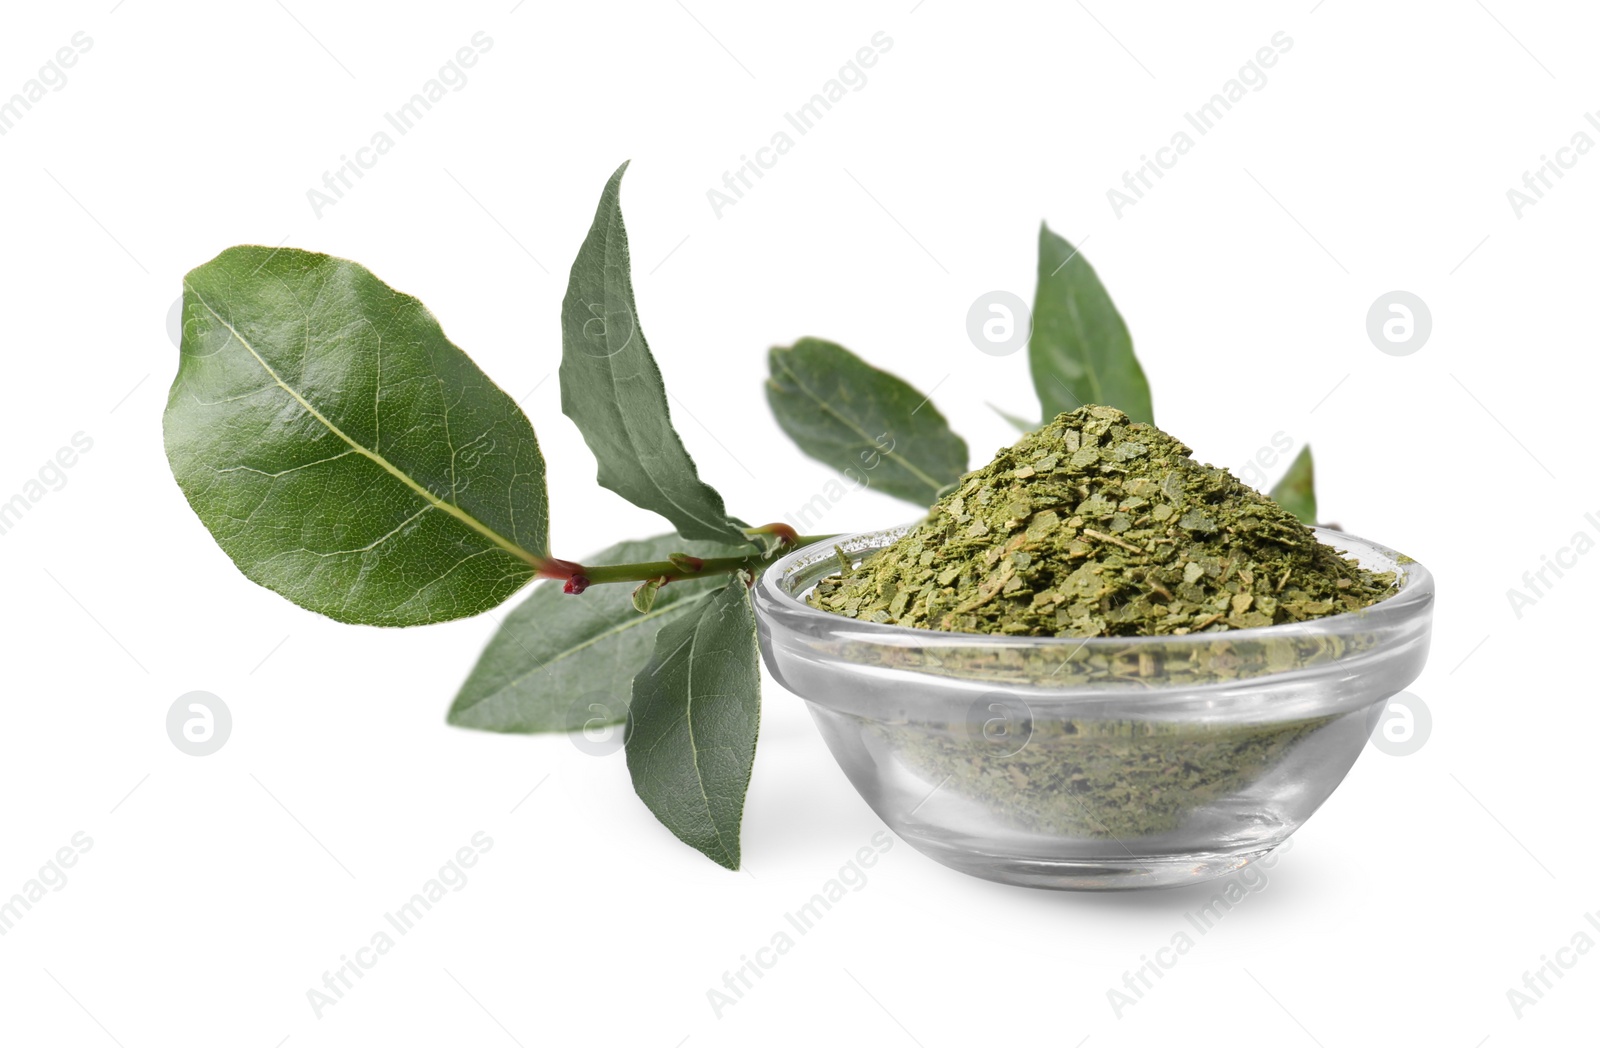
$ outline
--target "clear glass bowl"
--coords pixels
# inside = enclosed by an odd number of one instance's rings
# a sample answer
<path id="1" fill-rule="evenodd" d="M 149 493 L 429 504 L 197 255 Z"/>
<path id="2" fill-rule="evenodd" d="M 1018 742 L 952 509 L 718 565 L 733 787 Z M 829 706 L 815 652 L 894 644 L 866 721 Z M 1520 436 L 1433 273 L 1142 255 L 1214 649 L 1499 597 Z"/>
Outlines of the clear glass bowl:
<path id="1" fill-rule="evenodd" d="M 1342 532 L 1317 529 L 1318 537 L 1375 571 L 1395 571 L 1402 581 L 1398 593 L 1361 612 L 1263 628 L 1163 637 L 1040 638 L 946 632 L 863 622 L 813 608 L 802 602 L 818 579 L 841 570 L 836 545 L 856 562 L 909 531 L 904 527 L 810 545 L 772 564 L 753 588 L 762 652 L 773 677 L 803 699 L 844 773 L 881 818 L 916 849 L 962 872 L 1006 883 L 1060 889 L 1159 888 L 1226 875 L 1281 844 L 1324 802 L 1360 754 L 1386 701 L 1418 677 L 1428 653 L 1434 586 L 1427 569 L 1387 548 Z"/>

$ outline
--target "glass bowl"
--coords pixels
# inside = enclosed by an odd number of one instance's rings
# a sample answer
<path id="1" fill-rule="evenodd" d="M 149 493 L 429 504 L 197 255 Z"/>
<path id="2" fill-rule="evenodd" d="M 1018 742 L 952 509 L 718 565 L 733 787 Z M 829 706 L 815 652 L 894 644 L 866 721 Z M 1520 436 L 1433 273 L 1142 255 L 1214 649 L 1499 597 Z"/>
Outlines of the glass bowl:
<path id="1" fill-rule="evenodd" d="M 908 526 L 808 545 L 767 567 L 753 587 L 762 653 L 774 678 L 805 700 L 835 759 L 870 806 L 903 840 L 941 863 L 973 875 L 1012 884 L 1061 889 L 1119 889 L 1172 886 L 1226 875 L 1279 846 L 1328 798 L 1362 751 L 1386 701 L 1419 676 L 1429 647 L 1434 586 L 1427 569 L 1385 547 L 1342 532 L 1317 529 L 1318 539 L 1351 555 L 1369 570 L 1397 572 L 1398 592 L 1361 612 L 1269 627 L 1157 637 L 1044 638 L 946 632 L 865 622 L 813 608 L 803 601 L 817 580 L 842 569 L 835 546 L 855 563 L 911 530 Z"/>

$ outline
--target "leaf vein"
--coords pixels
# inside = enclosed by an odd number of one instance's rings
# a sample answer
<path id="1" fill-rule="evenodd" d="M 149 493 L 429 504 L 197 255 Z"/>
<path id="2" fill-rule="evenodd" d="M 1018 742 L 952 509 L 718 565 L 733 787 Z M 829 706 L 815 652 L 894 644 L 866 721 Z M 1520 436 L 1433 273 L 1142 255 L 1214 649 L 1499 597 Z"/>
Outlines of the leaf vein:
<path id="1" fill-rule="evenodd" d="M 796 386 L 822 410 L 831 415 L 857 434 L 876 449 L 877 441 L 850 419 L 837 411 L 818 394 L 806 385 L 792 369 L 784 362 L 780 361 L 780 365 Z M 896 462 L 913 474 L 930 488 L 936 495 L 944 486 L 896 451 L 883 452 L 884 457 Z"/>
<path id="2" fill-rule="evenodd" d="M 319 422 L 356 452 L 367 458 L 398 479 L 428 504 L 449 514 L 505 551 L 536 567 L 541 563 L 541 558 L 508 539 L 460 507 L 437 497 L 419 482 L 372 449 L 368 449 L 352 438 L 325 416 L 298 391 L 289 385 L 228 320 L 218 313 L 200 292 L 185 280 L 185 285 L 202 305 L 256 361 L 272 380 Z M 307 353 L 309 349 L 310 332 L 307 328 Z"/>

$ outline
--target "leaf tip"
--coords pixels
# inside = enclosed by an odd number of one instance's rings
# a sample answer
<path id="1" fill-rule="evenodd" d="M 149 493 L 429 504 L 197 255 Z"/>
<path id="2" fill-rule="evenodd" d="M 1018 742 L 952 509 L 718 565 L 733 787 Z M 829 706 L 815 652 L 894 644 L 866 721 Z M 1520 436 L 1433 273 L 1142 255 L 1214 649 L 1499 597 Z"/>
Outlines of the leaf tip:
<path id="1" fill-rule="evenodd" d="M 1307 443 L 1298 453 L 1283 476 L 1268 494 L 1271 499 L 1287 510 L 1302 523 L 1311 526 L 1315 525 L 1318 512 L 1315 485 L 1315 466 L 1311 446 Z"/>

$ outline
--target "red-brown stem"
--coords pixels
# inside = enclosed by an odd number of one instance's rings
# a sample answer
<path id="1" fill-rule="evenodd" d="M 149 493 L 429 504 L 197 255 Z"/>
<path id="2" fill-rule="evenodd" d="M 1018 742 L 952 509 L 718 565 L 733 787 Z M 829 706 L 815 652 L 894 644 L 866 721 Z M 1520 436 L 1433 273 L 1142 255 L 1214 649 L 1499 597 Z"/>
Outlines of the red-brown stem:
<path id="1" fill-rule="evenodd" d="M 575 562 L 554 558 L 545 557 L 540 560 L 537 570 L 537 577 L 564 580 L 569 580 L 583 572 L 583 566 Z"/>
<path id="2" fill-rule="evenodd" d="M 554 558 L 545 558 L 539 569 L 539 577 L 565 580 L 564 592 L 576 594 L 591 585 L 620 582 L 638 583 L 658 578 L 663 586 L 677 580 L 746 571 L 753 574 L 795 547 L 827 539 L 834 536 L 798 536 L 786 525 L 769 525 L 768 528 L 788 530 L 763 530 L 758 533 L 779 535 L 781 548 L 769 555 L 754 551 L 744 555 L 712 558 L 681 556 L 676 560 L 610 565 L 586 565 Z"/>

